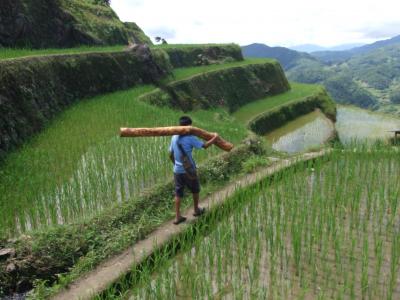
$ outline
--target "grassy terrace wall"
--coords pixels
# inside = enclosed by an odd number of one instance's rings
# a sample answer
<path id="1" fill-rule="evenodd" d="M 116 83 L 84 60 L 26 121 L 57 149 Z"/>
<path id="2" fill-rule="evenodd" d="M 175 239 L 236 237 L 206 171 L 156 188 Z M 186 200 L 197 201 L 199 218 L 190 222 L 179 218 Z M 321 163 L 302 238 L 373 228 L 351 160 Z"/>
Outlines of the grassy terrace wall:
<path id="1" fill-rule="evenodd" d="M 320 87 L 311 95 L 294 102 L 275 108 L 259 115 L 251 121 L 249 123 L 249 128 L 256 133 L 262 135 L 282 126 L 287 122 L 305 114 L 309 113 L 318 108 L 333 121 L 336 121 L 336 108 L 334 102 L 329 96 L 324 88 Z"/>
<path id="2" fill-rule="evenodd" d="M 216 61 L 226 60 L 230 61 L 234 60 L 238 61 L 243 60 L 243 58 L 240 46 L 233 44 L 227 45 L 207 45 L 199 47 L 199 45 L 184 45 L 176 47 L 177 46 L 161 46 L 160 48 L 164 50 L 169 56 L 170 61 L 173 67 L 176 68 L 186 67 L 198 65 L 203 65 L 208 63 L 212 63 Z"/>
<path id="3" fill-rule="evenodd" d="M 151 93 L 144 95 L 141 99 L 146 102 L 156 105 L 177 108 L 187 111 L 199 108 L 208 108 L 222 105 L 227 107 L 231 113 L 243 105 L 251 101 L 262 98 L 268 95 L 272 95 L 284 92 L 290 89 L 289 84 L 278 62 L 268 62 L 261 64 L 252 64 L 200 74 L 187 79 L 170 83 Z"/>
<path id="4" fill-rule="evenodd" d="M 161 49 L 153 50 L 151 56 L 129 52 L 87 53 L 68 55 L 42 56 L 0 61 L 0 112 L 2 116 L 0 123 L 0 162 L 9 151 L 20 145 L 33 135 L 38 132 L 55 116 L 71 104 L 79 99 L 131 87 L 145 83 L 154 83 L 170 72 L 171 65 L 165 52 Z M 213 58 L 218 59 L 228 58 L 233 59 L 241 59 L 239 47 L 228 45 L 226 50 L 218 50 L 216 45 L 211 52 L 209 47 L 204 48 L 204 53 L 219 53 Z M 185 64 L 196 63 L 188 58 L 184 58 Z M 200 54 L 203 48 L 199 47 L 196 51 L 190 50 Z M 226 46 L 218 46 L 222 48 Z"/>

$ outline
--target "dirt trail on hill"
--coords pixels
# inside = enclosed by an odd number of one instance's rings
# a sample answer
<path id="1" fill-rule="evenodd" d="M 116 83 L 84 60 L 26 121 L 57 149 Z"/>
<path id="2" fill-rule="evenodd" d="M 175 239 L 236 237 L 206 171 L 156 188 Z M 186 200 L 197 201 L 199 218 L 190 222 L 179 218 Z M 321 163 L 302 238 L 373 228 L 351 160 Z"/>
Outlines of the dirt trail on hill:
<path id="1" fill-rule="evenodd" d="M 174 225 L 172 220 L 165 222 L 145 239 L 140 241 L 120 254 L 115 256 L 100 264 L 97 268 L 83 276 L 56 295 L 52 299 L 62 300 L 81 299 L 90 299 L 95 295 L 107 289 L 113 283 L 120 279 L 122 275 L 126 274 L 131 270 L 133 265 L 138 264 L 151 254 L 156 249 L 164 245 L 175 236 L 181 233 L 189 226 L 196 222 L 197 218 L 192 215 L 192 207 L 182 213 L 187 217 L 187 221 L 178 226 Z M 262 169 L 254 173 L 246 175 L 202 200 L 200 204 L 210 210 L 220 205 L 238 189 L 248 186 L 255 183 L 263 178 L 297 163 L 297 162 L 310 160 L 325 155 L 328 150 L 323 150 L 319 152 L 307 153 L 292 158 L 276 160 L 271 166 Z"/>

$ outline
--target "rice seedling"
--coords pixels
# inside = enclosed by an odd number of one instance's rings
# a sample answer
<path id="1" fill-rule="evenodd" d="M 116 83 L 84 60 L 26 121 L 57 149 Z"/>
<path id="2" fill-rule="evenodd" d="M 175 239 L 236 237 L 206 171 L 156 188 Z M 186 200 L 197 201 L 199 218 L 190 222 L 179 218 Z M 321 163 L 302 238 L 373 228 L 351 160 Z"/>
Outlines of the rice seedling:
<path id="1" fill-rule="evenodd" d="M 398 226 L 400 219 L 400 212 L 398 204 L 400 162 L 397 151 L 380 145 L 372 148 L 361 147 L 335 151 L 326 158 L 307 163 L 301 163 L 269 179 L 264 180 L 252 187 L 240 190 L 228 201 L 225 215 L 207 220 L 209 226 L 215 228 L 206 235 L 190 233 L 191 237 L 181 241 L 183 251 L 175 258 L 170 258 L 168 268 L 153 266 L 155 271 L 149 281 L 140 286 L 132 285 L 131 290 L 122 298 L 131 299 L 154 299 L 155 286 L 164 282 L 176 282 L 168 292 L 172 295 L 189 295 L 194 299 L 224 298 L 237 299 L 344 299 L 399 299 L 400 230 Z"/>
<path id="2" fill-rule="evenodd" d="M 166 137 L 139 139 L 121 139 L 118 135 L 119 127 L 146 127 L 175 125 L 182 113 L 171 109 L 154 107 L 136 99 L 142 94 L 152 90 L 154 86 L 145 86 L 97 97 L 80 102 L 66 111 L 43 132 L 17 152 L 11 153 L 0 169 L 0 239 L 20 233 L 54 224 L 61 224 L 88 217 L 111 204 L 129 200 L 145 189 L 172 176 L 171 165 L 167 153 L 170 139 Z M 223 109 L 205 111 L 196 111 L 191 114 L 196 126 L 221 133 L 220 135 L 235 143 L 241 141 L 248 133 L 243 125 L 235 123 Z M 196 160 L 201 161 L 221 151 L 213 147 L 209 151 L 196 153 Z"/>

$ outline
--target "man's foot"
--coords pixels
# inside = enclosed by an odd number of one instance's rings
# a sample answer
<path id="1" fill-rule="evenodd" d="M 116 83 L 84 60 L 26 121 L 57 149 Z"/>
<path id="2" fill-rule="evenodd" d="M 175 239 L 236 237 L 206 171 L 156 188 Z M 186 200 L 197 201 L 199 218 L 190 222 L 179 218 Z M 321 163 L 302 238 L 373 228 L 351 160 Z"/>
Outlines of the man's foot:
<path id="1" fill-rule="evenodd" d="M 205 213 L 206 209 L 204 208 L 198 208 L 193 215 L 193 216 L 197 217 L 203 215 Z"/>
<path id="2" fill-rule="evenodd" d="M 181 223 L 186 221 L 187 218 L 182 216 L 181 216 L 172 223 L 176 225 L 177 225 Z"/>

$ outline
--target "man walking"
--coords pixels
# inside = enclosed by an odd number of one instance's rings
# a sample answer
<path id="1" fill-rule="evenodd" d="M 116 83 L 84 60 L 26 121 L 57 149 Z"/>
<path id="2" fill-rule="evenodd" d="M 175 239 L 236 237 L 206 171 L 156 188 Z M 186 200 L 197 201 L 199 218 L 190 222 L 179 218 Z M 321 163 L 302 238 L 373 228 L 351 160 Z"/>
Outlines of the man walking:
<path id="1" fill-rule="evenodd" d="M 191 192 L 193 196 L 194 208 L 194 216 L 200 216 L 205 212 L 205 208 L 199 208 L 199 199 L 200 185 L 196 170 L 196 165 L 194 159 L 193 161 L 192 152 L 193 148 L 199 149 L 203 148 L 205 149 L 214 144 L 218 137 L 218 133 L 215 133 L 213 138 L 205 143 L 201 141 L 196 137 L 192 135 L 174 135 L 171 140 L 171 144 L 169 150 L 170 154 L 170 158 L 174 165 L 173 172 L 174 170 L 175 192 L 175 202 L 176 218 L 174 222 L 176 225 L 186 221 L 186 218 L 180 214 L 180 205 L 183 194 L 186 186 Z M 182 116 L 179 121 L 180 126 L 190 126 L 192 122 L 191 118 L 187 116 Z"/>

